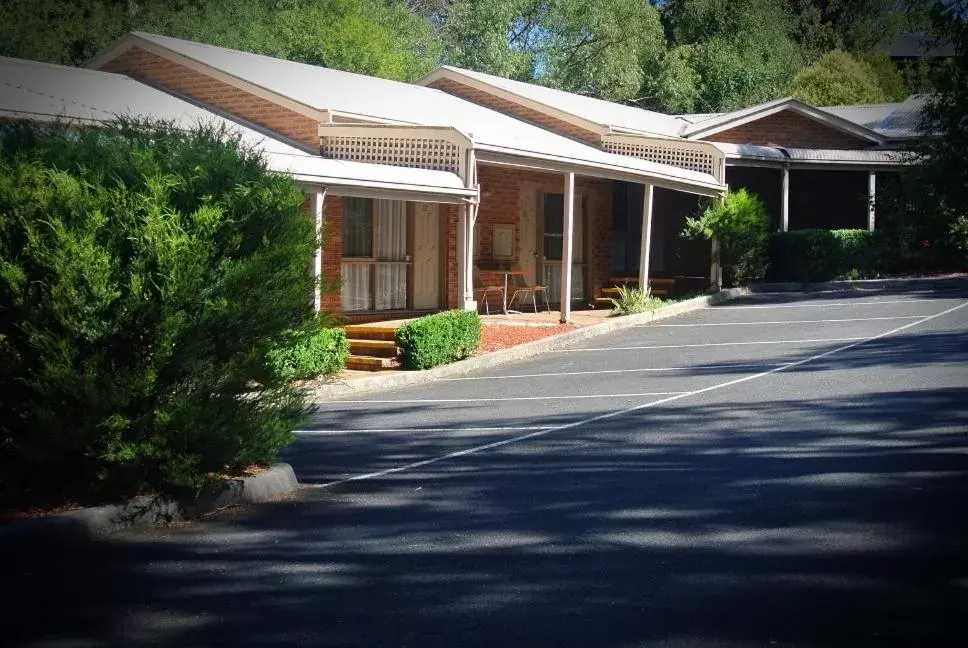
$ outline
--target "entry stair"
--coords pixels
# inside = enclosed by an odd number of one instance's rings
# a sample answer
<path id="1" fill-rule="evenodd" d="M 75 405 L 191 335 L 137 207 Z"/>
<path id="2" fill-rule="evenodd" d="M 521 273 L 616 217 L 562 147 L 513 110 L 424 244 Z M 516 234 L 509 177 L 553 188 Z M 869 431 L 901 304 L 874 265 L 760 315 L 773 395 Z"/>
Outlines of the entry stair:
<path id="1" fill-rule="evenodd" d="M 395 339 L 396 326 L 375 323 L 350 325 L 344 327 L 350 347 L 350 354 L 347 359 L 346 368 L 355 370 L 368 371 L 380 371 L 399 368 L 399 352 Z"/>
<path id="2" fill-rule="evenodd" d="M 594 298 L 595 307 L 609 308 L 613 307 L 612 299 L 618 299 L 620 287 L 625 286 L 637 288 L 639 284 L 638 277 L 612 277 L 609 281 L 609 285 L 600 289 L 599 294 Z M 675 279 L 657 278 L 649 278 L 649 285 L 650 291 L 653 297 L 668 298 L 673 294 L 675 286 Z"/>

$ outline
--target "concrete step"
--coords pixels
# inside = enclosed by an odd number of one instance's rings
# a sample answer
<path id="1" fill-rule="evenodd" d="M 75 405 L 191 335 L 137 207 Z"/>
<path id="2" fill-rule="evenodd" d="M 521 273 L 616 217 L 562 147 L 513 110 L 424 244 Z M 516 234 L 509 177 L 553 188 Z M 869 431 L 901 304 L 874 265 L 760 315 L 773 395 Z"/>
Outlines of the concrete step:
<path id="1" fill-rule="evenodd" d="M 385 358 L 369 356 L 351 355 L 347 357 L 346 368 L 349 369 L 363 371 L 378 371 L 396 368 L 397 364 L 396 358 Z"/>
<path id="2" fill-rule="evenodd" d="M 383 358 L 393 358 L 397 356 L 397 349 L 396 342 L 382 339 L 359 339 L 351 338 L 348 340 L 350 347 L 350 351 L 353 355 L 378 357 Z"/>
<path id="3" fill-rule="evenodd" d="M 393 326 L 370 324 L 359 324 L 357 325 L 348 325 L 344 327 L 346 333 L 348 338 L 358 340 L 372 340 L 395 341 L 395 332 L 397 327 Z"/>

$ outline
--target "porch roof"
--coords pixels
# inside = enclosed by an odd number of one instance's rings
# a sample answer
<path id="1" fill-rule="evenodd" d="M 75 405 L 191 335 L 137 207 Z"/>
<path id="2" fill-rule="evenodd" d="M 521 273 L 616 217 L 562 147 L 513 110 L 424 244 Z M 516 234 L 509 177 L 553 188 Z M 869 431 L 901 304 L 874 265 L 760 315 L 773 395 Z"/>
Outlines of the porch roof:
<path id="1" fill-rule="evenodd" d="M 901 166 L 908 163 L 909 153 L 895 150 L 854 150 L 775 147 L 745 144 L 715 143 L 724 152 L 728 162 L 741 164 L 746 162 L 761 166 L 785 166 L 793 168 L 812 166 L 816 167 L 823 166 L 856 168 L 893 167 Z"/>
<path id="2" fill-rule="evenodd" d="M 390 124 L 453 127 L 473 140 L 473 147 L 483 153 L 477 159 L 549 170 L 569 170 L 580 174 L 641 182 L 693 193 L 716 195 L 726 188 L 711 175 L 606 152 L 440 91 L 416 85 L 382 79 L 136 31 L 90 62 L 88 67 L 99 67 L 135 46 L 213 76 L 226 83 L 252 91 L 324 123 L 328 120 Z"/>
<path id="3" fill-rule="evenodd" d="M 105 124 L 121 116 L 137 116 L 169 121 L 182 128 L 189 128 L 199 124 L 224 125 L 232 132 L 239 134 L 243 144 L 262 150 L 269 170 L 290 175 L 302 183 L 325 186 L 335 194 L 360 195 L 407 192 L 407 198 L 416 199 L 413 194 L 444 202 L 456 202 L 476 196 L 476 191 L 464 187 L 459 177 L 452 173 L 327 159 L 262 132 L 252 125 L 240 123 L 118 74 L 10 58 L 0 57 L 0 82 L 4 90 L 0 98 L 0 117 L 54 122 L 61 121 L 81 125 Z"/>

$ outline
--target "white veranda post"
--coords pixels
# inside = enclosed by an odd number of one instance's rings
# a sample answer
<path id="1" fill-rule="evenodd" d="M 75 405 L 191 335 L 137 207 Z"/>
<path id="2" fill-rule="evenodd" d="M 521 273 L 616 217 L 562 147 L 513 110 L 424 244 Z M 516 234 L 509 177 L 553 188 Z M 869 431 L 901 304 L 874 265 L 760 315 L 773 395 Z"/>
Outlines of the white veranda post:
<path id="1" fill-rule="evenodd" d="M 654 190 L 653 185 L 643 185 L 644 190 L 643 199 L 642 228 L 640 254 L 639 275 L 639 290 L 647 294 L 649 285 L 648 282 L 650 259 L 652 214 L 653 208 L 653 196 Z"/>
<path id="2" fill-rule="evenodd" d="M 574 195 L 575 179 L 573 171 L 565 174 L 563 229 L 562 264 L 561 287 L 560 293 L 561 307 L 560 322 L 567 323 L 570 319 L 572 283 L 573 238 L 574 220 Z"/>
<path id="3" fill-rule="evenodd" d="M 787 232 L 789 228 L 789 169 L 785 166 L 782 170 L 781 203 L 781 231 Z"/>
<path id="4" fill-rule="evenodd" d="M 876 191 L 876 177 L 875 172 L 870 171 L 868 175 L 868 231 L 875 231 L 875 213 Z"/>
<path id="5" fill-rule="evenodd" d="M 312 210 L 314 215 L 316 235 L 320 245 L 315 252 L 313 262 L 313 275 L 315 282 L 313 301 L 313 307 L 315 312 L 321 312 L 321 285 L 323 270 L 323 259 L 322 240 L 324 213 L 324 203 L 326 194 L 325 190 L 313 192 L 312 199 Z"/>

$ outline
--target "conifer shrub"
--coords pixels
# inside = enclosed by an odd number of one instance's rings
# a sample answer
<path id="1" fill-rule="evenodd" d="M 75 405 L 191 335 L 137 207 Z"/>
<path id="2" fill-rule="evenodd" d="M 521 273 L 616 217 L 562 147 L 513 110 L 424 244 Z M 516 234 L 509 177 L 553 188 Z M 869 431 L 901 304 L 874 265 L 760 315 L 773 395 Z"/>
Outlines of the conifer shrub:
<path id="1" fill-rule="evenodd" d="M 126 493 L 146 488 L 201 487 L 212 475 L 239 466 L 270 461 L 292 438 L 292 431 L 308 412 L 305 396 L 267 365 L 267 354 L 284 342 L 286 332 L 312 325 L 310 262 L 317 243 L 314 223 L 302 208 L 303 195 L 291 179 L 268 172 L 258 151 L 247 149 L 227 130 L 201 126 L 186 132 L 164 123 L 120 121 L 105 128 L 82 130 L 17 123 L 0 130 L 0 394 L 0 490 Z"/>

